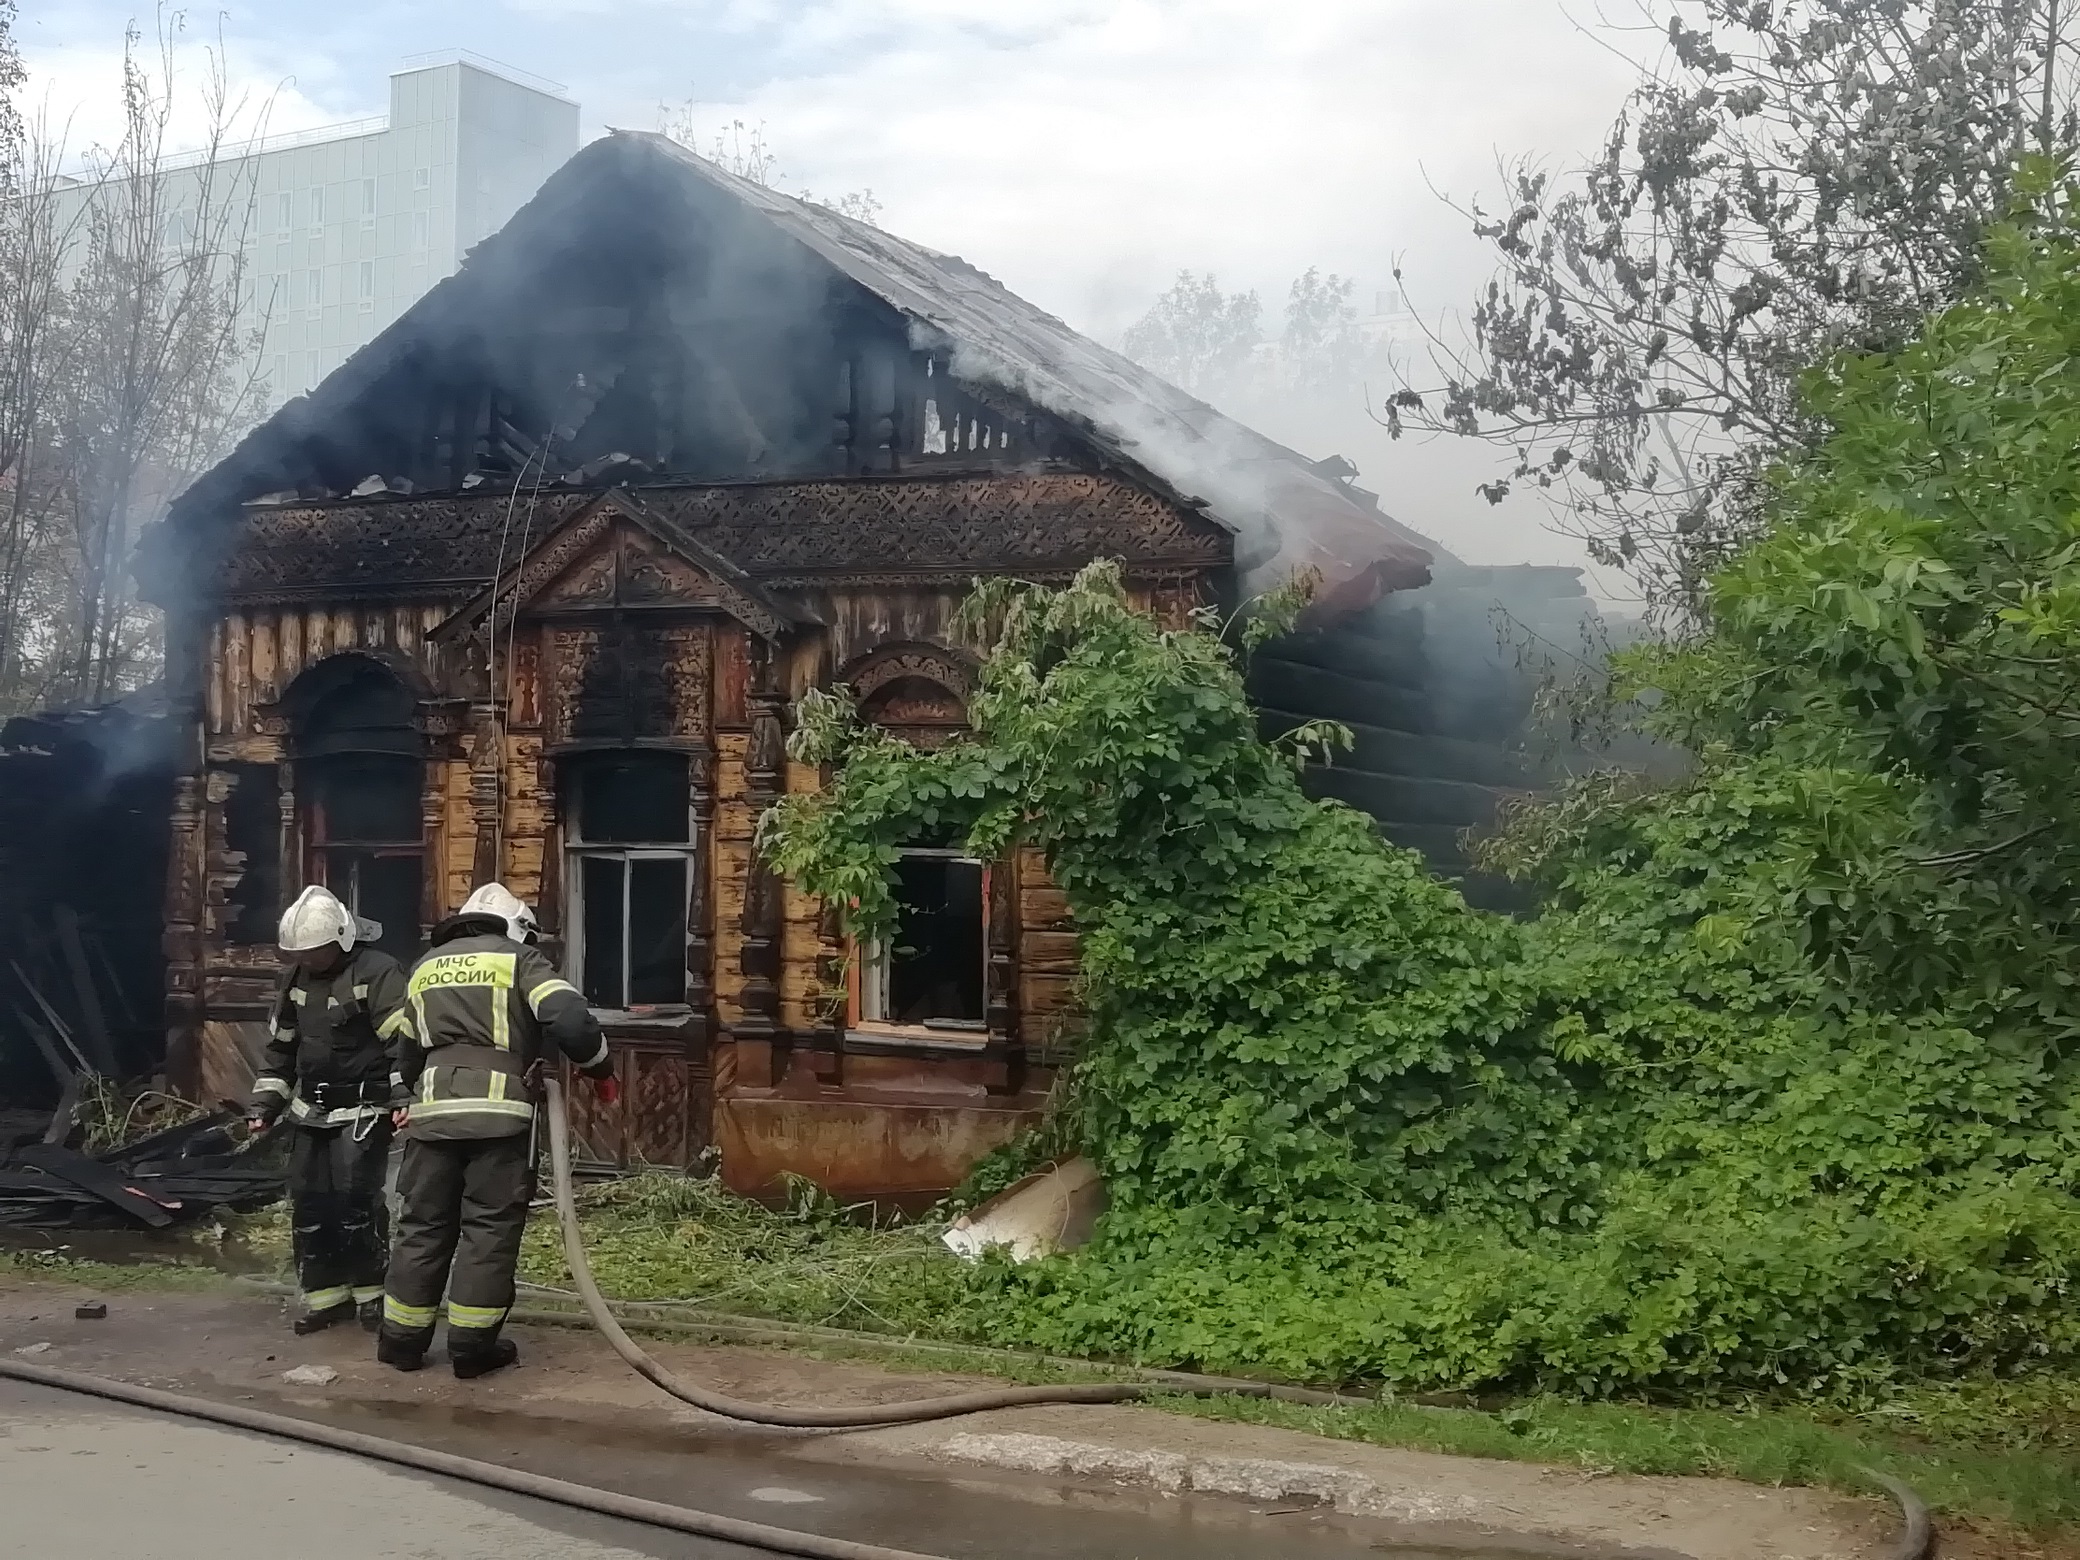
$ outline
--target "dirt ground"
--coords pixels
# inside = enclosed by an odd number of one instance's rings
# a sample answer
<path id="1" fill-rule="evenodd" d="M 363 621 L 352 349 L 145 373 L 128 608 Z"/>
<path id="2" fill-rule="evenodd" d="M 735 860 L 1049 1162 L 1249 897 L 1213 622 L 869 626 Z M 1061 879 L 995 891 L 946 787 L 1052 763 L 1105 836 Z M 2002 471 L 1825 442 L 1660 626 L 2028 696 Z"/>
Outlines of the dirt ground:
<path id="1" fill-rule="evenodd" d="M 1269 1428 L 1196 1420 L 1133 1406 L 1055 1406 L 1013 1410 L 924 1425 L 845 1433 L 741 1430 L 681 1406 L 632 1374 L 593 1333 L 559 1328 L 513 1329 L 523 1351 L 521 1367 L 475 1383 L 459 1383 L 443 1368 L 402 1375 L 374 1363 L 370 1338 L 353 1328 L 299 1340 L 290 1334 L 281 1301 L 236 1291 L 91 1293 L 65 1285 L 0 1282 L 0 1355 L 58 1367 L 322 1417 L 350 1413 L 397 1438 L 461 1449 L 470 1437 L 547 1438 L 562 1447 L 584 1447 L 592 1468 L 610 1473 L 617 1459 L 700 1450 L 783 1458 L 803 1466 L 901 1469 L 969 1487 L 980 1478 L 1000 1495 L 1048 1502 L 1124 1489 L 1246 1503 L 1250 1511 L 1338 1523 L 1445 1550 L 1648 1557 L 1670 1560 L 1888 1560 L 1899 1526 L 1889 1506 L 1809 1489 L 1765 1489 L 1721 1479 L 1599 1476 L 1576 1470 L 1384 1449 Z M 905 1374 L 763 1350 L 645 1342 L 678 1373 L 743 1399 L 864 1405 L 980 1385 L 978 1378 Z M 1946 1535 L 1942 1553 L 1953 1560 L 2015 1558 L 1962 1531 Z M 299 1365 L 329 1366 L 338 1376 L 321 1386 L 290 1386 L 282 1374 Z M 106 1320 L 76 1320 L 75 1303 L 105 1298 Z"/>

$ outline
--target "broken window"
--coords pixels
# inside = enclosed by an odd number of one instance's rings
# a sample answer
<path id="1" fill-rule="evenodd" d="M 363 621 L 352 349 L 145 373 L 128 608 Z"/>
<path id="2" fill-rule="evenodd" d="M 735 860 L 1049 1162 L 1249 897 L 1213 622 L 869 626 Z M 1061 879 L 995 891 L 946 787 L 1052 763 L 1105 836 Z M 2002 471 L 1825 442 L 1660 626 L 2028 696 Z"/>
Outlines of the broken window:
<path id="1" fill-rule="evenodd" d="M 422 739 L 412 723 L 416 701 L 392 671 L 367 657 L 343 654 L 320 663 L 292 685 L 293 702 L 303 707 L 292 737 L 296 785 L 303 822 L 308 880 L 329 887 L 358 915 L 383 924 L 377 946 L 406 962 L 417 954 L 421 924 L 424 840 Z"/>
<path id="2" fill-rule="evenodd" d="M 686 922 L 692 839 L 687 761 L 681 753 L 626 751 L 593 754 L 567 761 L 564 780 L 569 964 L 588 1001 L 598 1007 L 619 1009 L 683 1003 L 686 999 Z"/>
<path id="3" fill-rule="evenodd" d="M 985 869 L 981 863 L 953 849 L 905 849 L 896 865 L 897 924 L 893 937 L 868 949 L 861 963 L 858 1014 L 861 1023 L 921 1028 L 980 1038 L 985 1028 Z"/>
<path id="4" fill-rule="evenodd" d="M 225 849 L 243 855 L 242 873 L 227 893 L 226 939 L 233 944 L 262 944 L 274 941 L 283 898 L 281 884 L 281 818 L 279 808 L 279 771 L 274 764 L 239 763 L 229 766 L 231 788 L 224 804 Z"/>
<path id="5" fill-rule="evenodd" d="M 309 761 L 301 769 L 309 775 L 307 822 L 312 850 L 313 877 L 337 894 L 357 915 L 382 923 L 377 946 L 406 962 L 418 952 L 422 871 L 421 762 L 407 756 L 352 752 Z"/>

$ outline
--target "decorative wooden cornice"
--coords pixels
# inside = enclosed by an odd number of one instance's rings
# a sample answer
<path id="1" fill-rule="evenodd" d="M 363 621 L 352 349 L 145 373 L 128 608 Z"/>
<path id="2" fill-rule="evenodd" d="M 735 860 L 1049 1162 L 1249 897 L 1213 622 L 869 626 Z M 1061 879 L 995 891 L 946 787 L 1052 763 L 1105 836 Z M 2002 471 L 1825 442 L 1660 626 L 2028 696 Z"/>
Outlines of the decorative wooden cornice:
<path id="1" fill-rule="evenodd" d="M 241 511 L 229 556 L 215 583 L 223 605 L 248 608 L 330 601 L 430 600 L 489 607 L 493 574 L 501 575 L 500 600 L 514 571 L 549 568 L 552 543 L 571 536 L 571 522 L 611 501 L 615 512 L 733 588 L 746 594 L 817 587 L 960 586 L 977 575 L 1009 573 L 1033 579 L 1059 578 L 1097 557 L 1118 558 L 1134 577 L 1175 579 L 1226 566 L 1232 558 L 1232 538 L 1220 527 L 1116 476 L 1089 472 L 1039 471 L 983 475 L 881 477 L 709 485 L 663 484 L 602 490 L 555 489 L 538 495 L 485 492 L 257 506 Z M 767 595 L 765 609 L 787 616 Z"/>

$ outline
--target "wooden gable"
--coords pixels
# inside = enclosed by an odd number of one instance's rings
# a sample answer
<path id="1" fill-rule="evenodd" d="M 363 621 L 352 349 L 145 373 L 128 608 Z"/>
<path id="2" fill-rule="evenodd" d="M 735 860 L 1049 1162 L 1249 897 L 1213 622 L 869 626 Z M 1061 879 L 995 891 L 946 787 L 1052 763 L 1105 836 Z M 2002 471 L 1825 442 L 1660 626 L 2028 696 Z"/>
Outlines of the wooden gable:
<path id="1" fill-rule="evenodd" d="M 513 621 L 623 614 L 715 613 L 730 617 L 761 638 L 778 641 L 794 625 L 795 615 L 755 583 L 744 571 L 626 492 L 613 490 L 571 516 L 436 631 L 436 638 L 452 641 L 510 629 Z"/>

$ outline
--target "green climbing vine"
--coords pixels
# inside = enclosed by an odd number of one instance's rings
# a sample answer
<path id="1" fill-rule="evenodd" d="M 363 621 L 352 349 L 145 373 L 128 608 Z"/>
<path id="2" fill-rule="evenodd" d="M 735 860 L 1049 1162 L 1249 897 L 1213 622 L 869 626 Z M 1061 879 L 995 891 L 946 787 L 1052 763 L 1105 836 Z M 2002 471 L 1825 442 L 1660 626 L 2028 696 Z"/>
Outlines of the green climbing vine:
<path id="1" fill-rule="evenodd" d="M 1520 815 L 1488 851 L 1493 864 L 1544 882 L 1548 908 L 1526 923 L 1476 912 L 1346 807 L 1309 801 L 1297 784 L 1301 750 L 1333 751 L 1334 727 L 1260 741 L 1239 673 L 1249 643 L 1281 627 L 1289 601 L 1244 624 L 1167 631 L 1131 607 L 1114 566 L 1096 563 L 1063 590 L 989 583 L 968 604 L 969 626 L 990 648 L 971 707 L 973 739 L 923 753 L 862 726 L 839 696 L 814 694 L 799 706 L 794 755 L 832 768 L 827 791 L 785 799 L 761 826 L 772 859 L 871 938 L 891 928 L 890 867 L 906 841 L 950 836 L 987 860 L 1022 842 L 1043 850 L 1076 915 L 1091 1024 L 1073 1127 L 1106 1176 L 1113 1203 L 1092 1246 L 1040 1264 L 981 1268 L 970 1306 L 992 1336 L 1053 1349 L 1406 1384 L 1497 1382 L 1581 1390 L 1779 1386 L 1850 1395 L 1900 1376 L 2015 1369 L 2080 1353 L 2080 1076 L 2074 886 L 2080 875 L 2080 487 L 2080 258 L 2062 224 L 2073 195 L 2041 168 L 2027 181 L 2037 203 L 1993 235 L 1987 287 L 1894 357 L 1846 359 L 1813 374 L 1807 393 L 1837 435 L 1804 466 L 1778 473 L 1773 528 L 1714 584 L 1712 632 L 1690 645 L 1628 652 L 1620 675 L 1698 762 L 1674 787 L 1601 776 Z"/>

